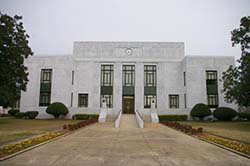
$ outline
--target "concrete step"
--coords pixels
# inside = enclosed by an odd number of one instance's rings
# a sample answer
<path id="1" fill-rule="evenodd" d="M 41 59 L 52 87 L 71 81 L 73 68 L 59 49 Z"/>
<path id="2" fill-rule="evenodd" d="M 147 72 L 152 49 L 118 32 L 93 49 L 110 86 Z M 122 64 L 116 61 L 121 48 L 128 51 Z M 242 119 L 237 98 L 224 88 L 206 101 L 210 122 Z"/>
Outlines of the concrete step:
<path id="1" fill-rule="evenodd" d="M 129 129 L 138 128 L 138 125 L 136 121 L 135 114 L 123 114 L 121 120 L 120 128 L 123 129 Z"/>

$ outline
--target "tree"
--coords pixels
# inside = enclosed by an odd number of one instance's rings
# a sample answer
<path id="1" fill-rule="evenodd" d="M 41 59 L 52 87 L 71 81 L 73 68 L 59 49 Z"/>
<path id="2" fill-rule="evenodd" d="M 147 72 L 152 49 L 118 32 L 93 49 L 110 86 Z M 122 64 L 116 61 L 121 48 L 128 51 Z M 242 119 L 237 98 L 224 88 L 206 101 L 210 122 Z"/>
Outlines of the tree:
<path id="1" fill-rule="evenodd" d="M 6 108 L 10 106 L 13 106 L 16 101 L 20 98 L 21 91 L 26 91 L 26 86 L 28 82 L 28 76 L 27 67 L 24 66 L 24 60 L 33 54 L 31 49 L 28 45 L 28 40 L 29 36 L 24 29 L 23 24 L 21 21 L 22 17 L 16 15 L 13 17 L 7 15 L 0 12 L 0 105 Z"/>
<path id="2" fill-rule="evenodd" d="M 224 71 L 223 74 L 222 78 L 223 84 L 223 89 L 225 100 L 228 102 L 235 102 L 240 105 L 238 106 L 245 107 L 250 107 L 250 16 L 245 17 L 241 18 L 240 23 L 240 27 L 236 29 L 234 29 L 231 33 L 232 37 L 231 35 L 232 46 L 238 45 L 238 43 L 241 47 L 241 58 L 237 61 L 240 65 L 235 67 L 234 66 L 230 66 L 225 73 Z"/>

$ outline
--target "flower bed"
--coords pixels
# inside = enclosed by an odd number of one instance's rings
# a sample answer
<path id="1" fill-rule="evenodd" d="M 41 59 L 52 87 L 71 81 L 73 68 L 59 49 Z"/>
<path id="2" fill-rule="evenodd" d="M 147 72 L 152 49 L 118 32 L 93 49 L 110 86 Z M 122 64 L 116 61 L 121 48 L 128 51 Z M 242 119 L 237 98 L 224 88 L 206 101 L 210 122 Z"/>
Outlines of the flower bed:
<path id="1" fill-rule="evenodd" d="M 44 135 L 28 139 L 26 139 L 22 141 L 18 142 L 14 144 L 10 144 L 2 147 L 0 149 L 0 158 L 1 158 L 14 153 L 20 151 L 24 149 L 35 145 L 49 140 L 62 135 L 66 132 L 59 131 L 57 132 L 51 132 Z"/>
<path id="2" fill-rule="evenodd" d="M 190 125 L 181 125 L 180 123 L 171 121 L 164 121 L 160 123 L 162 123 L 162 124 L 167 126 L 178 130 L 184 132 L 184 133 L 193 135 L 196 134 L 201 133 L 203 132 L 203 128 L 194 129 L 196 128 L 194 128 Z"/>
<path id="3" fill-rule="evenodd" d="M 97 119 L 90 119 L 88 120 L 82 121 L 75 124 L 67 124 L 63 125 L 63 129 L 66 130 L 67 130 L 71 131 L 76 130 L 82 127 L 85 127 L 86 126 L 97 122 Z"/>
<path id="4" fill-rule="evenodd" d="M 223 138 L 213 136 L 209 135 L 201 134 L 203 135 L 198 135 L 199 138 L 203 140 L 209 141 L 210 142 L 214 142 L 214 143 L 222 145 L 226 147 L 240 152 L 243 153 L 250 155 L 250 146 L 249 146 L 239 143 L 232 141 L 227 140 Z"/>

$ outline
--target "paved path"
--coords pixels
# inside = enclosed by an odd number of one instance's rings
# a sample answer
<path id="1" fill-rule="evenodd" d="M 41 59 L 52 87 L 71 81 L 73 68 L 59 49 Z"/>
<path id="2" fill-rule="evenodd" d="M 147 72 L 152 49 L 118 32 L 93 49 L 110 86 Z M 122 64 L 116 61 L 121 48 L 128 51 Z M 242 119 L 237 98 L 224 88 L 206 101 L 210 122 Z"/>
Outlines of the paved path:
<path id="1" fill-rule="evenodd" d="M 120 125 L 121 130 L 122 129 L 131 129 L 138 128 L 138 125 L 136 121 L 135 114 L 123 114 L 122 117 Z"/>
<path id="2" fill-rule="evenodd" d="M 86 166 L 118 166 L 120 165 L 135 166 L 147 165 L 178 166 L 239 166 L 250 165 L 250 160 L 225 150 L 201 141 L 159 124 L 146 123 L 144 129 L 137 128 L 127 129 L 115 129 L 114 124 L 110 122 L 111 123 L 99 124 L 95 124 L 79 130 L 72 134 L 58 140 L 24 153 L 0 163 L 0 165 L 8 165 L 23 166 L 36 165 L 45 166 L 47 165 L 60 166 L 64 165 L 69 166 L 81 165 Z"/>

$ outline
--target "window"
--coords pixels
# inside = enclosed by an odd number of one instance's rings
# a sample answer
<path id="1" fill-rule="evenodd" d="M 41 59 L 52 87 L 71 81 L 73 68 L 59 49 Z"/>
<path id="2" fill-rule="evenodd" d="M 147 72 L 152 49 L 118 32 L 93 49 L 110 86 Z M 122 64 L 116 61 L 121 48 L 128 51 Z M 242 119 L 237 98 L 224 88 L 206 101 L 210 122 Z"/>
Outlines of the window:
<path id="1" fill-rule="evenodd" d="M 186 85 L 186 72 L 183 72 L 184 84 L 185 87 Z"/>
<path id="2" fill-rule="evenodd" d="M 214 108 L 218 107 L 218 92 L 217 75 L 217 71 L 206 71 L 206 79 L 207 95 L 207 103 L 210 108 Z"/>
<path id="3" fill-rule="evenodd" d="M 78 94 L 78 107 L 88 107 L 88 94 Z"/>
<path id="4" fill-rule="evenodd" d="M 51 83 L 52 73 L 52 69 L 42 69 L 41 72 L 41 83 Z"/>
<path id="5" fill-rule="evenodd" d="M 127 87 L 131 87 L 132 86 L 133 88 L 134 84 L 135 70 L 135 66 L 133 65 L 123 65 L 123 86 Z"/>
<path id="6" fill-rule="evenodd" d="M 144 86 L 147 87 L 156 87 L 156 65 L 145 65 L 144 68 Z"/>
<path id="7" fill-rule="evenodd" d="M 207 96 L 207 101 L 208 99 L 207 103 L 208 101 L 208 106 L 211 106 L 209 107 L 214 108 L 218 106 L 218 95 L 216 94 L 210 94 L 208 95 Z"/>
<path id="8" fill-rule="evenodd" d="M 184 94 L 184 108 L 188 108 L 187 107 L 186 94 Z"/>
<path id="9" fill-rule="evenodd" d="M 179 108 L 179 95 L 169 95 L 169 108 Z"/>
<path id="10" fill-rule="evenodd" d="M 40 92 L 40 97 L 39 106 L 48 106 L 50 103 L 50 93 L 46 92 Z"/>
<path id="11" fill-rule="evenodd" d="M 71 108 L 73 105 L 73 92 L 71 92 Z"/>
<path id="12" fill-rule="evenodd" d="M 113 86 L 113 65 L 102 65 L 101 68 L 101 86 Z"/>
<path id="13" fill-rule="evenodd" d="M 217 72 L 215 71 L 206 71 L 206 80 L 217 80 Z"/>
<path id="14" fill-rule="evenodd" d="M 144 108 L 150 108 L 151 106 L 151 101 L 154 97 L 156 102 L 156 92 L 157 80 L 156 65 L 144 65 Z"/>
<path id="15" fill-rule="evenodd" d="M 72 70 L 72 85 L 74 85 L 74 70 Z"/>
<path id="16" fill-rule="evenodd" d="M 39 106 L 48 106 L 50 104 L 51 96 L 51 91 L 52 75 L 52 69 L 41 69 L 40 86 L 40 91 L 39 102 Z"/>
<path id="17" fill-rule="evenodd" d="M 110 108 L 114 107 L 113 106 L 113 95 L 101 95 L 101 102 L 103 98 L 105 98 L 107 107 Z"/>
<path id="18" fill-rule="evenodd" d="M 152 95 L 144 95 L 144 108 L 150 108 L 151 106 L 151 100 L 154 99 L 155 99 L 155 101 L 156 103 L 154 104 L 157 104 L 156 100 L 156 96 Z"/>
<path id="19" fill-rule="evenodd" d="M 102 98 L 104 98 L 106 99 L 106 103 L 108 108 L 112 108 L 113 107 L 113 103 L 112 99 L 113 101 L 112 95 L 113 97 L 113 65 L 101 65 L 101 89 L 100 102 L 101 100 L 100 105 L 102 102 Z"/>

